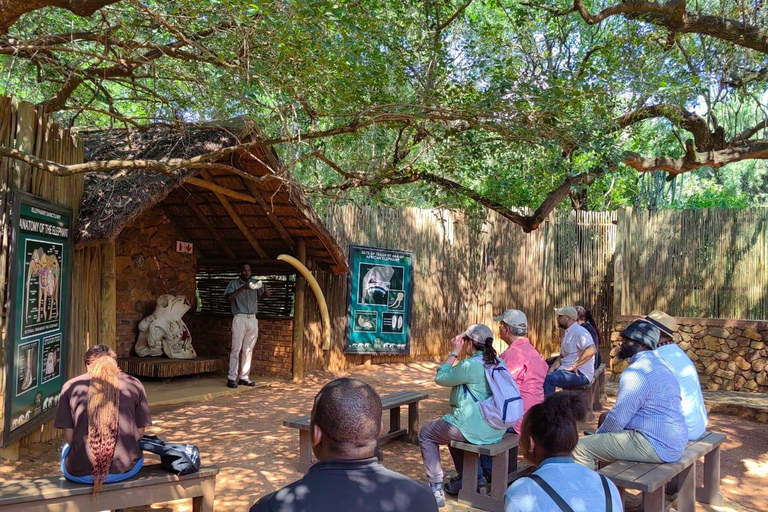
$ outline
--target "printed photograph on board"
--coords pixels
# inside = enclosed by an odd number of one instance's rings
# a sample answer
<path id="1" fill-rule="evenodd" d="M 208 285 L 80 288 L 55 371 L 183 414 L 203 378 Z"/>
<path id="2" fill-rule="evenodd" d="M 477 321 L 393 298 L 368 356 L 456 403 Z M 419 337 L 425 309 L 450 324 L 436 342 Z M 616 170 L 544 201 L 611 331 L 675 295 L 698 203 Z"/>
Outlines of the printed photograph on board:
<path id="1" fill-rule="evenodd" d="M 44 338 L 43 339 L 43 354 L 42 361 L 43 365 L 42 378 L 42 382 L 44 383 L 60 375 L 61 334 L 56 334 L 56 335 Z"/>
<path id="2" fill-rule="evenodd" d="M 58 329 L 60 314 L 60 300 L 61 256 L 63 252 L 63 244 L 27 239 L 25 243 L 24 264 L 25 278 L 22 321 L 22 338 L 48 331 Z"/>
<path id="3" fill-rule="evenodd" d="M 37 340 L 19 345 L 17 355 L 17 367 L 16 396 L 20 395 L 37 387 L 38 383 L 38 368 L 39 344 Z"/>

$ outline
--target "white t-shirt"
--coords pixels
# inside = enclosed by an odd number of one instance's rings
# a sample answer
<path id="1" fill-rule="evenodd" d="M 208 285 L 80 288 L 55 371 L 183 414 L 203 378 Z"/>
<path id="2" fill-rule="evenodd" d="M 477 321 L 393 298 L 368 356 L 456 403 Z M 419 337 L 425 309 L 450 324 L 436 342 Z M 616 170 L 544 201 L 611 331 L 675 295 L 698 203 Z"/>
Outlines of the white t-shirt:
<path id="1" fill-rule="evenodd" d="M 564 333 L 561 344 L 561 368 L 569 368 L 576 362 L 587 347 L 594 344 L 590 333 L 583 327 L 577 323 L 573 323 Z M 579 372 L 591 381 L 594 374 L 594 355 L 587 362 L 578 368 Z"/>
<path id="2" fill-rule="evenodd" d="M 684 351 L 674 343 L 658 347 L 657 351 L 659 356 L 671 366 L 680 386 L 682 401 L 682 408 L 690 440 L 698 440 L 705 432 L 708 422 L 708 417 L 696 367 Z"/>

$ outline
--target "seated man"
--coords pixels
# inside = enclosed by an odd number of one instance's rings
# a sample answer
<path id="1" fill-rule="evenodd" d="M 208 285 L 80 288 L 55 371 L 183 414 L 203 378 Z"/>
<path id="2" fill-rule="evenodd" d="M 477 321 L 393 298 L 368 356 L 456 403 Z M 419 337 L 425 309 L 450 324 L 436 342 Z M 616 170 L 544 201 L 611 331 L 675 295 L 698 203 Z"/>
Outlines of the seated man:
<path id="1" fill-rule="evenodd" d="M 575 461 L 594 470 L 595 459 L 609 463 L 618 460 L 655 463 L 678 461 L 689 439 L 681 407 L 680 388 L 672 370 L 659 356 L 655 350 L 659 337 L 659 329 L 645 320 L 636 320 L 621 333 L 623 339 L 618 358 L 630 360 L 630 365 L 621 375 L 617 397 L 613 409 L 607 413 L 604 421 L 595 434 L 581 438 L 573 453 Z"/>
<path id="2" fill-rule="evenodd" d="M 326 512 L 356 512 L 361 510 L 378 512 L 437 511 L 436 502 L 428 488 L 412 479 L 383 467 L 374 456 L 379 437 L 383 429 L 381 398 L 370 385 L 356 379 L 340 378 L 326 384 L 316 396 L 311 414 L 310 429 L 314 453 L 318 460 L 303 478 L 273 493 L 263 497 L 251 507 L 250 512 Z"/>
<path id="3" fill-rule="evenodd" d="M 554 393 L 557 387 L 564 388 L 582 387 L 589 385 L 594 374 L 594 360 L 597 349 L 588 331 L 577 322 L 578 314 L 575 308 L 571 306 L 556 309 L 558 327 L 565 330 L 561 343 L 560 356 L 561 360 L 560 367 L 556 370 L 547 374 L 544 384 L 544 395 Z"/>
<path id="4" fill-rule="evenodd" d="M 672 317 L 661 311 L 655 310 L 647 315 L 646 320 L 658 327 L 660 332 L 659 343 L 657 351 L 659 356 L 670 365 L 677 379 L 681 389 L 682 409 L 688 432 L 688 439 L 692 441 L 701 438 L 705 431 L 708 423 L 708 417 L 704 401 L 698 374 L 696 367 L 688 356 L 675 342 L 673 337 L 678 328 L 676 321 Z"/>

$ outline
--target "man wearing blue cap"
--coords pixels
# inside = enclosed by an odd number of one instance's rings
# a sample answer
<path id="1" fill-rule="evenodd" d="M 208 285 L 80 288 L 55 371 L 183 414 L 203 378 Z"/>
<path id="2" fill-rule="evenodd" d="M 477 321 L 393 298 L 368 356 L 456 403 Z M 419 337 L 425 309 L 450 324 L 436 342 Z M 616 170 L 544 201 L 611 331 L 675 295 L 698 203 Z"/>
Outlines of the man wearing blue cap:
<path id="1" fill-rule="evenodd" d="M 688 433 L 682 411 L 680 387 L 671 367 L 661 359 L 656 351 L 660 333 L 655 325 L 645 320 L 637 320 L 628 326 L 621 334 L 623 340 L 618 355 L 620 359 L 630 359 L 630 364 L 621 376 L 615 406 L 607 414 L 603 423 L 594 435 L 582 437 L 573 453 L 574 460 L 593 470 L 596 460 L 609 463 L 620 460 L 655 463 L 679 461 L 688 440 Z"/>

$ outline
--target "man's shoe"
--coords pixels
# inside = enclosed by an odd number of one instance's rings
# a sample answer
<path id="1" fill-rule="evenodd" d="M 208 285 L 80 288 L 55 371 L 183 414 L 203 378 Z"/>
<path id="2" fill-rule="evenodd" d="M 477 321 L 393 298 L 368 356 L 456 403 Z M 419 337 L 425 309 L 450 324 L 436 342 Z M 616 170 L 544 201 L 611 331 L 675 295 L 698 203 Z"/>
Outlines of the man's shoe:
<path id="1" fill-rule="evenodd" d="M 456 476 L 450 479 L 443 487 L 446 494 L 453 496 L 457 496 L 462 487 L 462 477 Z"/>
<path id="2" fill-rule="evenodd" d="M 256 383 L 250 380 L 246 379 L 239 379 L 238 383 L 246 386 L 253 387 L 257 384 Z"/>
<path id="3" fill-rule="evenodd" d="M 445 497 L 442 484 L 438 483 L 430 483 L 429 486 L 432 492 L 437 504 L 439 508 L 445 507 L 446 503 L 445 501 Z"/>
<path id="4" fill-rule="evenodd" d="M 237 388 L 238 386 L 237 382 L 234 380 L 229 379 L 227 382 L 227 387 L 232 388 Z"/>

